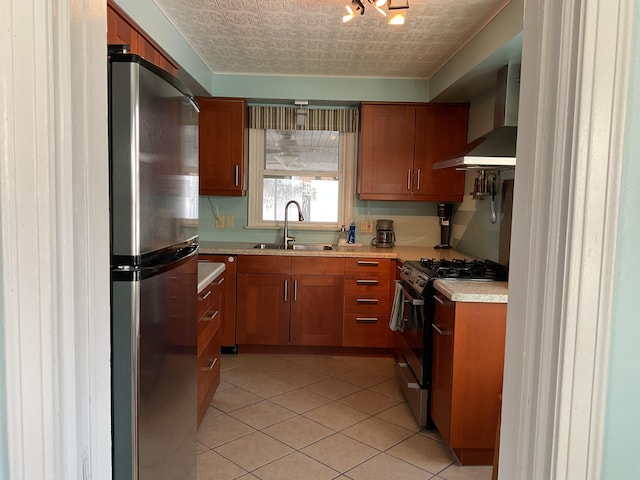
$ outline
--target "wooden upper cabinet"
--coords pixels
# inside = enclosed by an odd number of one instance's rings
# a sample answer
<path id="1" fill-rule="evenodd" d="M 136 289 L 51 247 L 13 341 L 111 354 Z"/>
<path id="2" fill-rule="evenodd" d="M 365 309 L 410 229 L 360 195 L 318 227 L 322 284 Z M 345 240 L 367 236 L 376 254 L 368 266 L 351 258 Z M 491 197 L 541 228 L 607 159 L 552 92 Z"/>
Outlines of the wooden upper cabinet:
<path id="1" fill-rule="evenodd" d="M 107 44 L 124 44 L 129 45 L 131 53 L 139 55 L 155 65 L 167 71 L 176 77 L 178 73 L 178 68 L 174 61 L 131 19 L 123 12 L 119 8 L 112 0 L 107 0 Z"/>
<path id="2" fill-rule="evenodd" d="M 391 196 L 411 196 L 411 171 L 413 167 L 414 151 L 415 119 L 415 106 L 409 105 L 363 104 L 361 114 L 360 148 L 359 177 L 359 192 L 362 199 L 369 199 L 366 194 L 375 194 Z"/>
<path id="3" fill-rule="evenodd" d="M 433 163 L 450 158 L 466 145 L 468 116 L 468 106 L 451 104 L 417 105 L 416 110 L 416 129 L 414 167 L 416 171 L 416 178 L 413 192 L 415 200 L 456 201 L 461 201 L 464 194 L 464 187 L 465 173 L 452 168 L 437 170 L 433 170 Z"/>
<path id="4" fill-rule="evenodd" d="M 200 107 L 199 122 L 199 142 L 200 194 L 205 195 L 234 196 L 244 196 L 247 189 L 248 145 L 247 107 L 244 99 L 205 97 L 198 97 L 197 101 Z"/>
<path id="5" fill-rule="evenodd" d="M 362 200 L 414 200 L 437 201 L 461 201 L 464 193 L 464 172 L 450 171 L 432 171 L 433 163 L 447 158 L 466 144 L 468 106 L 457 104 L 409 104 L 363 103 L 361 109 L 360 152 L 358 168 L 358 194 Z"/>

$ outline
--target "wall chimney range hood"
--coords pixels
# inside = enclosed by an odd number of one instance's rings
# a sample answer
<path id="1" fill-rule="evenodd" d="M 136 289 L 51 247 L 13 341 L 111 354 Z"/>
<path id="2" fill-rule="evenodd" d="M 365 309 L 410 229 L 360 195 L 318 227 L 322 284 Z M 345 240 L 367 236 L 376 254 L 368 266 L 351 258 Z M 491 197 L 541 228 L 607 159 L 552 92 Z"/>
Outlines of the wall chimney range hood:
<path id="1" fill-rule="evenodd" d="M 460 170 L 475 169 L 503 169 L 515 167 L 516 158 L 517 123 L 520 82 L 520 65 L 506 65 L 499 70 L 497 75 L 496 96 L 494 115 L 494 129 L 486 134 L 466 145 L 464 149 L 456 154 L 453 158 L 435 163 L 433 169 L 455 168 Z"/>

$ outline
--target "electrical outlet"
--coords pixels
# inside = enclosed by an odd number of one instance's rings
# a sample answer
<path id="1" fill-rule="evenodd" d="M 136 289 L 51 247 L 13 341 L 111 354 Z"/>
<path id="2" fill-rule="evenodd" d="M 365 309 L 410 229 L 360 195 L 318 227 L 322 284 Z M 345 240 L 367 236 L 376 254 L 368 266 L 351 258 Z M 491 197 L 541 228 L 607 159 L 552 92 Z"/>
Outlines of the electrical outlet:
<path id="1" fill-rule="evenodd" d="M 226 218 L 226 224 L 227 228 L 233 228 L 234 224 L 234 216 L 230 215 L 227 215 Z"/>
<path id="2" fill-rule="evenodd" d="M 372 233 L 372 222 L 370 221 L 362 221 L 360 225 L 360 231 L 363 233 Z"/>
<path id="3" fill-rule="evenodd" d="M 215 218 L 215 227 L 221 229 L 223 229 L 225 226 L 224 216 L 221 215 L 217 215 Z"/>
<path id="4" fill-rule="evenodd" d="M 472 228 L 472 238 L 475 239 L 476 239 L 477 235 L 477 224 L 474 224 Z"/>

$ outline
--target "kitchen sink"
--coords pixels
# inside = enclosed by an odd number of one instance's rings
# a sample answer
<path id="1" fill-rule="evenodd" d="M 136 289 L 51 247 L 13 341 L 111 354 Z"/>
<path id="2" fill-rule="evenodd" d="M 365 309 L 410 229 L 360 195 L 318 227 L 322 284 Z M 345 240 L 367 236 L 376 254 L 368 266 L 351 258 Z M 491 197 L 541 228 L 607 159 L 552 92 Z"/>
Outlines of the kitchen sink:
<path id="1" fill-rule="evenodd" d="M 286 248 L 289 249 L 296 250 L 319 251 L 324 251 L 333 250 L 332 246 L 327 244 L 311 244 L 293 243 Z M 260 243 L 253 246 L 254 249 L 284 249 L 283 245 L 278 243 Z"/>
<path id="2" fill-rule="evenodd" d="M 331 245 L 323 244 L 296 244 L 294 243 L 288 247 L 289 249 L 298 250 L 318 250 L 322 251 L 327 250 L 333 250 L 332 246 Z"/>
<path id="3" fill-rule="evenodd" d="M 260 244 L 256 244 L 252 247 L 255 249 L 283 249 L 283 245 L 282 244 L 274 243 L 258 243 Z"/>

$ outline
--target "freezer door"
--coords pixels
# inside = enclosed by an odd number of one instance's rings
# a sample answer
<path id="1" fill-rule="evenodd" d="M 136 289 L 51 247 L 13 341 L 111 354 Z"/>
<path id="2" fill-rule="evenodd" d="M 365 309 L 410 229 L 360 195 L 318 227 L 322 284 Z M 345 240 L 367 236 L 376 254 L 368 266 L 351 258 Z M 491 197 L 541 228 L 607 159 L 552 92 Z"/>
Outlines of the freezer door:
<path id="1" fill-rule="evenodd" d="M 190 255 L 171 264 L 158 266 L 144 271 L 114 272 L 112 286 L 112 385 L 114 480 L 196 480 L 197 363 L 197 248 Z"/>
<path id="2" fill-rule="evenodd" d="M 131 55 L 140 62 L 112 61 L 110 65 L 110 140 L 112 252 L 115 257 L 137 257 L 195 237 L 197 233 L 198 209 L 198 133 L 197 112 L 193 103 L 171 82 L 140 58 Z"/>

